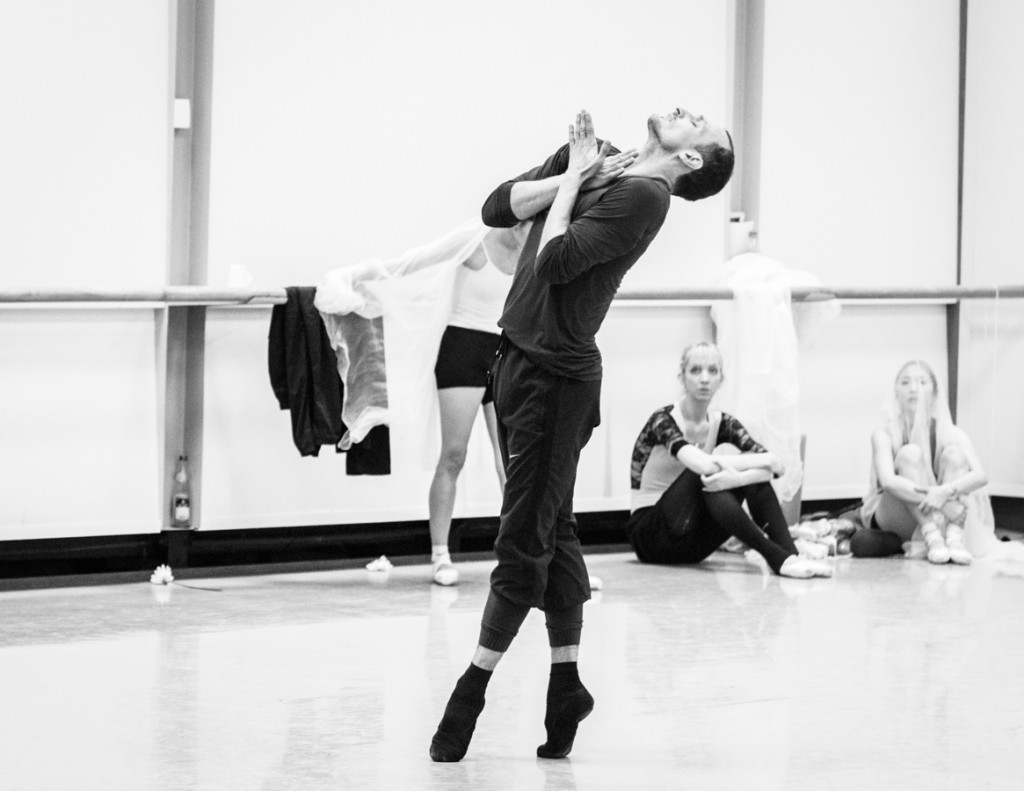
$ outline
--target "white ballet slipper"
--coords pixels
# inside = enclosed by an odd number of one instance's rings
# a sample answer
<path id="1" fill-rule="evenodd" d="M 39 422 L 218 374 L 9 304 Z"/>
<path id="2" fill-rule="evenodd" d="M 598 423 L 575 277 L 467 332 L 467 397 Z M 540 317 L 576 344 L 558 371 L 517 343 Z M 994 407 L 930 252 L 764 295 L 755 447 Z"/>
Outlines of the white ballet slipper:
<path id="1" fill-rule="evenodd" d="M 459 573 L 448 557 L 433 564 L 432 573 L 433 583 L 445 587 L 457 585 L 459 581 Z"/>
<path id="2" fill-rule="evenodd" d="M 928 522 L 921 526 L 921 533 L 927 547 L 926 557 L 929 562 L 941 565 L 949 562 L 951 558 L 949 549 L 944 540 L 938 525 L 933 522 Z"/>
<path id="3" fill-rule="evenodd" d="M 958 565 L 970 565 L 973 558 L 970 552 L 964 547 L 963 540 L 963 530 L 959 525 L 952 523 L 948 523 L 946 530 L 945 543 L 952 562 Z"/>
<path id="4" fill-rule="evenodd" d="M 832 569 L 827 563 L 816 560 L 812 560 L 798 556 L 790 556 L 784 562 L 779 571 L 780 576 L 798 579 L 806 579 L 814 577 L 832 577 Z"/>
<path id="5" fill-rule="evenodd" d="M 828 545 L 815 541 L 809 541 L 801 538 L 795 540 L 794 543 L 799 553 L 800 557 L 813 560 L 822 560 L 828 557 L 829 551 Z"/>

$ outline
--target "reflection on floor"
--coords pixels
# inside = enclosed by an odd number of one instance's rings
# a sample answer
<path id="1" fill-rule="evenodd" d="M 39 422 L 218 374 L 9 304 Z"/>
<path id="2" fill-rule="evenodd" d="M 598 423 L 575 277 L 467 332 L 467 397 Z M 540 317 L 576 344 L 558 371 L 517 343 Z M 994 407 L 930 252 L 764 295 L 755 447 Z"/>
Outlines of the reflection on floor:
<path id="1" fill-rule="evenodd" d="M 469 755 L 459 764 L 432 764 L 426 749 L 452 686 L 472 656 L 491 562 L 460 563 L 463 582 L 456 589 L 431 586 L 428 566 L 404 566 L 385 573 L 353 570 L 190 581 L 166 586 L 139 584 L 0 593 L 0 789 L 432 789 L 759 789 L 1017 789 L 1024 780 L 1024 684 L 1018 664 L 1024 655 L 1024 564 L 981 562 L 967 568 L 901 560 L 838 560 L 834 579 L 799 581 L 767 576 L 739 556 L 718 554 L 697 568 L 644 567 L 626 553 L 589 556 L 587 562 L 605 586 L 586 607 L 580 674 L 597 699 L 594 714 L 583 724 L 569 760 L 538 760 L 533 750 L 542 740 L 548 653 L 542 615 L 534 611 L 494 677 Z"/>

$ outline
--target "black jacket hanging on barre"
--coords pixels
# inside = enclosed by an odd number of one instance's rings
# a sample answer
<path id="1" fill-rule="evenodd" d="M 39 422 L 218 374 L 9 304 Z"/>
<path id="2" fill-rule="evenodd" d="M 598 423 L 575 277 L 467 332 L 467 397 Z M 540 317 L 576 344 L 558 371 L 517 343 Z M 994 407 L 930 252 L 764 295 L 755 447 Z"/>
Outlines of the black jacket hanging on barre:
<path id="1" fill-rule="evenodd" d="M 337 360 L 319 312 L 314 305 L 315 287 L 287 287 L 287 303 L 273 307 L 268 340 L 268 368 L 272 387 L 281 409 L 290 410 L 294 443 L 302 456 L 317 456 L 321 445 L 337 445 L 347 429 L 341 418 L 343 385 L 337 370 Z M 387 426 L 378 426 L 361 442 L 347 451 L 346 470 L 348 474 L 390 474 L 390 452 Z"/>

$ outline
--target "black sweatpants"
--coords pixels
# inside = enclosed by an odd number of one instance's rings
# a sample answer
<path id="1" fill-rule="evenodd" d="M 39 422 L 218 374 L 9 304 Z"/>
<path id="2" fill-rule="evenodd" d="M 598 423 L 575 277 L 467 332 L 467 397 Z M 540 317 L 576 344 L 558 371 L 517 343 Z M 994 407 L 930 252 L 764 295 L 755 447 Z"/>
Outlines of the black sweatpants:
<path id="1" fill-rule="evenodd" d="M 494 545 L 498 563 L 491 576 L 491 592 L 519 606 L 537 607 L 546 611 L 563 611 L 590 599 L 589 578 L 577 533 L 577 525 L 573 511 L 573 493 L 580 452 L 599 423 L 600 381 L 582 381 L 555 375 L 533 364 L 522 350 L 504 338 L 492 375 L 499 440 L 507 475 L 498 536 Z"/>
<path id="2" fill-rule="evenodd" d="M 640 561 L 652 563 L 697 563 L 706 558 L 733 535 L 761 554 L 776 574 L 787 557 L 797 554 L 789 529 L 774 491 L 769 483 L 764 482 L 718 492 L 704 492 L 700 475 L 688 469 L 682 472 L 654 506 L 639 509 L 632 514 L 627 525 L 632 545 Z M 750 511 L 750 516 L 741 508 L 745 500 Z"/>

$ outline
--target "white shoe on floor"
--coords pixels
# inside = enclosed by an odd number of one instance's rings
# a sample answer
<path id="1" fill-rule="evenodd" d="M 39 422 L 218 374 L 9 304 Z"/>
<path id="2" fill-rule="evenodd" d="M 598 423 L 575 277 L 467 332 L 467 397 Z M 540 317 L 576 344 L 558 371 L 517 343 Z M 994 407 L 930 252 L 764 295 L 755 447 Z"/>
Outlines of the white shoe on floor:
<path id="1" fill-rule="evenodd" d="M 937 525 L 933 522 L 928 522 L 921 526 L 921 532 L 927 547 L 926 559 L 933 564 L 941 565 L 947 563 L 951 560 L 950 552 L 946 544 L 942 533 Z"/>
<path id="2" fill-rule="evenodd" d="M 958 525 L 949 522 L 946 529 L 945 541 L 950 557 L 951 562 L 958 565 L 969 565 L 972 561 L 972 555 L 965 547 L 963 543 L 963 529 Z"/>
<path id="3" fill-rule="evenodd" d="M 812 560 L 823 560 L 827 558 L 829 553 L 829 547 L 825 544 L 806 540 L 801 538 L 794 541 L 800 557 Z"/>
<path id="4" fill-rule="evenodd" d="M 805 579 L 813 577 L 832 577 L 832 568 L 826 562 L 808 559 L 797 555 L 786 558 L 779 571 L 780 576 L 799 579 Z"/>
<path id="5" fill-rule="evenodd" d="M 459 573 L 450 560 L 443 560 L 433 564 L 432 575 L 434 584 L 447 587 L 457 585 L 459 581 Z"/>

